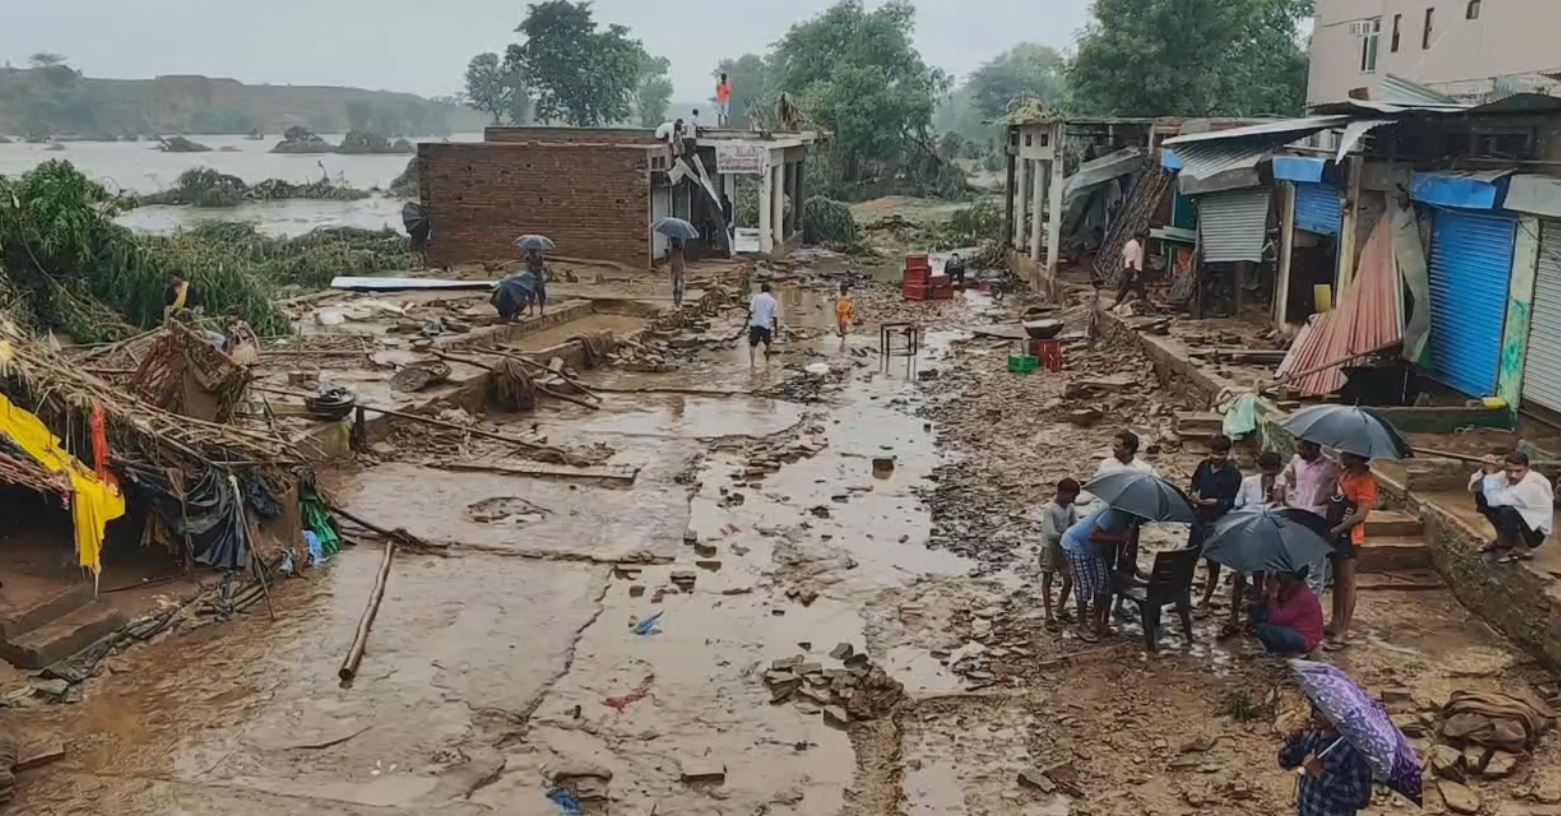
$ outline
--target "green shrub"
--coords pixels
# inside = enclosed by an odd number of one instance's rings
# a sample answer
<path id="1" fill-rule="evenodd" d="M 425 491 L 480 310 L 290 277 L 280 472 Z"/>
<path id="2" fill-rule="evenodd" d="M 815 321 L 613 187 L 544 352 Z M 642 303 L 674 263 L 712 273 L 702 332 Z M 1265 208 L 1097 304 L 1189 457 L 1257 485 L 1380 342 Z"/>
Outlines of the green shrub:
<path id="1" fill-rule="evenodd" d="M 806 200 L 803 212 L 803 238 L 805 243 L 814 245 L 827 243 L 848 246 L 857 243 L 859 235 L 854 217 L 846 204 L 820 196 L 813 196 Z"/>

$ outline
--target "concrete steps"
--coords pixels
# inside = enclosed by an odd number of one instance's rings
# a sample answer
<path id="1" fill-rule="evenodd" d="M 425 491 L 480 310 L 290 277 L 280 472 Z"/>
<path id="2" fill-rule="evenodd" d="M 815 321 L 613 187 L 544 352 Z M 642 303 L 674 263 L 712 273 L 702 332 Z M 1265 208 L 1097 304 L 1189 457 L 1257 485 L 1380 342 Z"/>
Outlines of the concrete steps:
<path id="1" fill-rule="evenodd" d="M 1360 551 L 1357 568 L 1360 574 L 1375 574 L 1434 570 L 1431 552 L 1424 538 L 1420 535 L 1372 537 L 1368 534 L 1367 544 Z"/>
<path id="2" fill-rule="evenodd" d="M 84 582 L 65 591 L 38 602 L 32 606 L 0 615 L 0 640 L 7 640 L 24 634 L 92 603 L 94 599 L 91 586 Z"/>
<path id="3" fill-rule="evenodd" d="M 17 666 L 26 669 L 40 669 L 75 654 L 126 625 L 129 619 L 121 612 L 103 602 L 93 602 L 29 630 L 0 640 L 0 656 Z"/>
<path id="4" fill-rule="evenodd" d="M 1223 426 L 1223 416 L 1215 413 L 1205 412 L 1180 412 L 1175 415 L 1174 424 L 1175 433 L 1185 441 L 1205 441 L 1222 432 Z"/>
<path id="5" fill-rule="evenodd" d="M 1419 537 L 1423 531 L 1423 525 L 1418 516 L 1397 511 L 1383 510 L 1372 510 L 1366 521 L 1366 532 L 1368 541 L 1378 538 Z"/>

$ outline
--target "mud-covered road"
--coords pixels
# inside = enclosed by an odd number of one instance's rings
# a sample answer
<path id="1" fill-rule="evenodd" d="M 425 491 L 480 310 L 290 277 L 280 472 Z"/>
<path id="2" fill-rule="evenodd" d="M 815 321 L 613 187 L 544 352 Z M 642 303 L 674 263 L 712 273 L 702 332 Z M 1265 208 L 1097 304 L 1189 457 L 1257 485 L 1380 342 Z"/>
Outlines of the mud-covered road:
<path id="1" fill-rule="evenodd" d="M 572 801 L 589 813 L 673 816 L 879 814 L 1276 814 L 1292 809 L 1292 778 L 1274 767 L 1275 735 L 1298 702 L 1280 690 L 1280 670 L 1237 641 L 1217 643 L 1209 620 L 1189 645 L 1172 629 L 1158 658 L 1144 654 L 1136 626 L 1093 648 L 1040 626 L 1033 537 L 1022 516 L 1061 475 L 1088 476 L 1116 426 L 1132 424 L 1151 442 L 1185 396 L 1154 384 L 1147 363 L 1118 346 L 1078 352 L 1063 375 L 1017 378 L 1003 372 L 1006 346 L 956 330 L 994 320 L 979 294 L 945 305 L 919 359 L 879 359 L 874 298 L 858 304 L 868 330 L 842 346 L 829 330 L 828 301 L 802 290 L 786 290 L 784 324 L 800 332 L 768 366 L 750 370 L 746 348 L 711 349 L 671 374 L 593 371 L 590 382 L 613 389 L 600 412 L 551 405 L 517 423 L 559 445 L 611 447 L 610 464 L 639 467 L 632 486 L 441 470 L 392 458 L 330 479 L 353 512 L 451 546 L 447 554 L 400 552 L 357 683 L 340 689 L 335 675 L 374 579 L 378 550 L 362 545 L 277 589 L 278 622 L 259 614 L 134 648 L 87 685 L 84 703 L 28 713 L 35 725 L 64 732 L 67 759 L 22 778 L 13 812 L 136 814 L 567 814 Z M 1441 591 L 1365 596 L 1362 643 L 1341 661 L 1374 688 L 1403 688 L 1405 716 L 1421 717 L 1453 688 L 1548 682 Z M 1102 400 L 1106 419 L 1089 428 L 1063 422 L 1065 384 L 1081 376 L 1126 372 L 1143 386 Z M 1516 779 L 1485 794 L 1504 806 L 1521 807 L 1520 786 L 1561 794 L 1553 738 Z M 1156 444 L 1150 461 L 1181 479 L 1199 454 Z M 792 367 L 823 362 L 832 368 L 812 388 L 779 387 L 809 376 Z M 1179 544 L 1180 530 L 1152 533 L 1150 550 Z"/>

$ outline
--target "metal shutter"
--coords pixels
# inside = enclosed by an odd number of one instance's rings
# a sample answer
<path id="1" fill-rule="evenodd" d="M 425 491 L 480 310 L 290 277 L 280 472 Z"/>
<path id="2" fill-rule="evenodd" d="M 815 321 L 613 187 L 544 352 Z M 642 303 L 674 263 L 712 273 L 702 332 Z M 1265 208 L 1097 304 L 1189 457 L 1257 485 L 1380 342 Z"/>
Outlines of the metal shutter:
<path id="1" fill-rule="evenodd" d="M 1296 197 L 1295 226 L 1300 229 L 1319 234 L 1338 236 L 1342 228 L 1342 208 L 1339 189 L 1330 185 L 1304 182 L 1296 184 Z"/>
<path id="2" fill-rule="evenodd" d="M 1260 261 L 1266 236 L 1270 194 L 1266 187 L 1202 195 L 1198 200 L 1198 215 L 1204 260 L 1209 262 Z"/>
<path id="3" fill-rule="evenodd" d="M 1531 321 L 1522 392 L 1523 400 L 1554 411 L 1561 411 L 1561 222 L 1548 220 L 1543 222 L 1531 315 Z"/>
<path id="4" fill-rule="evenodd" d="M 1442 208 L 1435 215 L 1430 261 L 1431 343 L 1435 378 L 1468 395 L 1478 397 L 1492 394 L 1495 390 L 1513 259 L 1516 221 L 1513 217 Z"/>

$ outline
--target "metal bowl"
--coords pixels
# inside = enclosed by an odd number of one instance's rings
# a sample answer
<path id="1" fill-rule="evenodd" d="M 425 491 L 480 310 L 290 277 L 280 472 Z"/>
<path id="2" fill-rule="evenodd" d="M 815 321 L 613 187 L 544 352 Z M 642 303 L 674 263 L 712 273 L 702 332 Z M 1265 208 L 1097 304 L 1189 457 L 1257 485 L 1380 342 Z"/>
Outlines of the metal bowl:
<path id="1" fill-rule="evenodd" d="M 1049 340 L 1061 333 L 1064 328 L 1064 321 L 1047 319 L 1041 320 L 1026 321 L 1022 325 L 1029 338 L 1036 340 Z"/>

